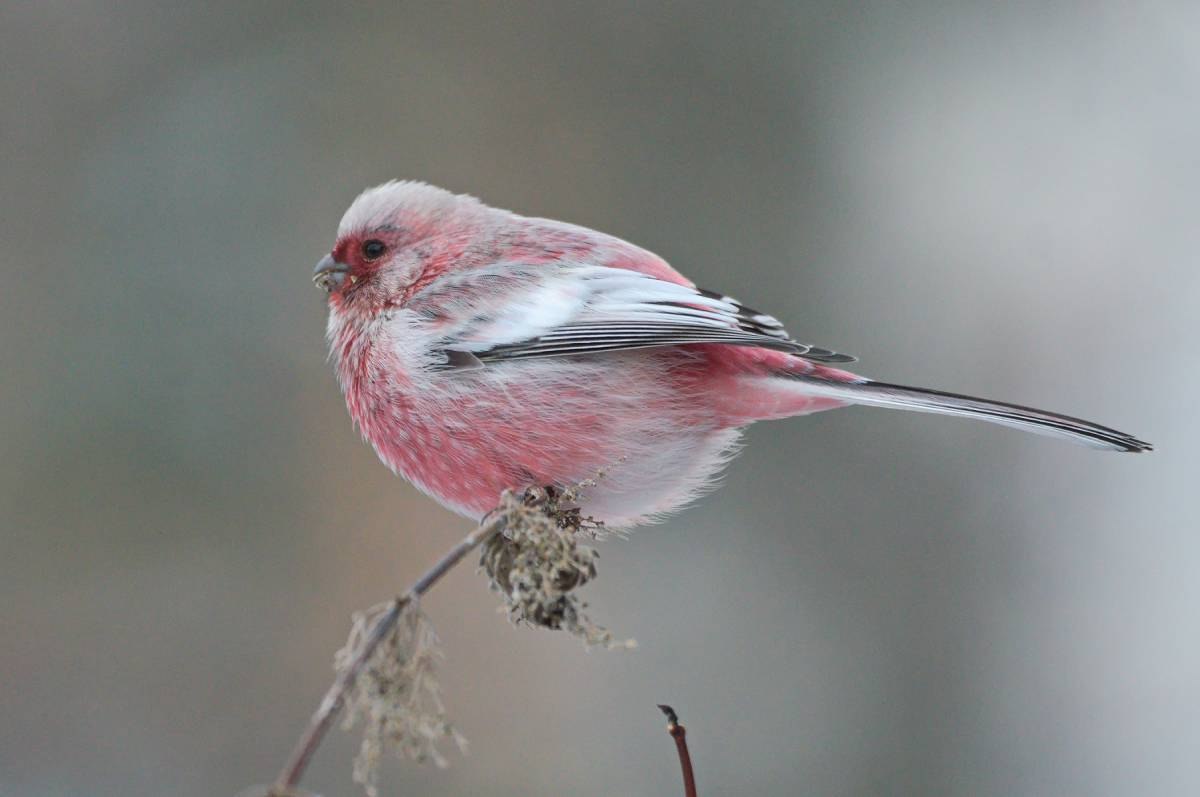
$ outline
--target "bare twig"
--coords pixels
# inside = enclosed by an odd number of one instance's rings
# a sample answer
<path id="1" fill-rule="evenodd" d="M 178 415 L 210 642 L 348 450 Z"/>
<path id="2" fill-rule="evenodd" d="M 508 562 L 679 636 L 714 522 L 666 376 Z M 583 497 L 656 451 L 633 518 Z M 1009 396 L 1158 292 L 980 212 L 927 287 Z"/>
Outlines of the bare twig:
<path id="1" fill-rule="evenodd" d="M 312 758 L 345 702 L 346 696 L 372 654 L 393 629 L 407 606 L 417 600 L 468 553 L 503 529 L 508 519 L 508 514 L 497 510 L 485 518 L 483 522 L 448 552 L 417 580 L 408 591 L 396 598 L 385 613 L 377 620 L 353 658 L 341 671 L 327 692 L 270 791 L 271 797 L 285 797 L 294 794 Z"/>
<path id="2" fill-rule="evenodd" d="M 678 716 L 671 706 L 659 704 L 658 708 L 668 717 L 668 732 L 675 742 L 680 762 L 684 783 L 685 797 L 697 797 L 697 793 L 691 761 L 686 739 L 686 729 L 678 720 Z"/>

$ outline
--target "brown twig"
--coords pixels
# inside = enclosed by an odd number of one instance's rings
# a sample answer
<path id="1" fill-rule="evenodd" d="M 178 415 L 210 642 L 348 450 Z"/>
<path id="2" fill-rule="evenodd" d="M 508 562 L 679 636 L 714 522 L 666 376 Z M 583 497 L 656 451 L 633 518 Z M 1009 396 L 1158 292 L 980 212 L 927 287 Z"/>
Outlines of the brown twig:
<path id="1" fill-rule="evenodd" d="M 668 717 L 668 732 L 675 741 L 683 777 L 685 793 L 685 797 L 697 797 L 694 775 L 686 738 L 686 728 L 679 723 L 677 715 L 673 708 L 667 705 L 659 704 L 658 708 Z"/>
<path id="2" fill-rule="evenodd" d="M 325 695 L 270 791 L 271 797 L 285 797 L 294 794 L 312 758 L 344 704 L 346 696 L 374 651 L 392 630 L 407 605 L 421 597 L 468 553 L 504 528 L 508 518 L 506 513 L 498 511 L 489 515 L 470 533 L 420 577 L 407 592 L 397 597 L 372 628 L 354 657 L 340 673 Z"/>

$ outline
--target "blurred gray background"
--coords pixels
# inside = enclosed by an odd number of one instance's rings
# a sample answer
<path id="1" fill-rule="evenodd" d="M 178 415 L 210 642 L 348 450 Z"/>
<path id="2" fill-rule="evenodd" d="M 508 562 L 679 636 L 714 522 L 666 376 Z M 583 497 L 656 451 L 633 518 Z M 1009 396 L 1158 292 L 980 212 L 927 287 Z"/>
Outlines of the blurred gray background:
<path id="1" fill-rule="evenodd" d="M 1196 346 L 1200 325 L 1200 7 L 1187 3 L 844 4 L 584 3 L 395 4 L 356 11 L 285 2 L 192 4 L 8 2 L 0 6 L 0 441 L 0 795 L 229 795 L 272 778 L 325 688 L 351 612 L 388 597 L 470 527 L 388 473 L 353 432 L 325 355 L 323 301 L 309 277 L 354 194 L 389 177 L 421 178 L 519 211 L 591 225 L 655 249 L 696 280 L 778 314 L 800 338 L 860 355 L 862 371 L 878 378 L 983 394 L 1094 418 L 1157 443 L 1155 454 L 1118 457 L 964 421 L 855 409 L 755 427 L 722 489 L 670 522 L 603 545 L 600 578 L 587 592 L 595 618 L 642 644 L 635 653 L 586 652 L 570 637 L 510 628 L 479 575 L 460 567 L 426 602 L 447 651 L 443 680 L 449 710 L 473 746 L 446 771 L 393 762 L 383 775 L 386 795 L 678 795 L 678 763 L 654 703 L 673 702 L 687 723 L 704 795 L 1188 795 L 1200 792 L 1200 541 Z M 349 777 L 356 736 L 334 734 L 305 785 L 328 796 L 359 794 Z"/>

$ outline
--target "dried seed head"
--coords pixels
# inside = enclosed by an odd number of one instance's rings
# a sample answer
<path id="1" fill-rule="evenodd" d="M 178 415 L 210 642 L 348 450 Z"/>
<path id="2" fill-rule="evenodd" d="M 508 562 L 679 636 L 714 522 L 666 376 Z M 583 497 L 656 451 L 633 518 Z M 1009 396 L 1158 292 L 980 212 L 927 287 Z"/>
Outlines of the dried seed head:
<path id="1" fill-rule="evenodd" d="M 489 575 L 492 588 L 502 593 L 511 620 L 569 632 L 583 639 L 587 647 L 599 645 L 612 649 L 636 647 L 634 640 L 619 641 L 607 630 L 592 623 L 583 611 L 587 607 L 573 592 L 596 575 L 597 551 L 576 541 L 581 533 L 601 534 L 604 525 L 582 514 L 577 506 L 581 488 L 595 484 L 590 480 L 569 488 L 533 487 L 519 495 L 508 490 L 488 518 L 502 518 L 503 533 L 493 533 L 482 546 L 481 566 Z M 447 765 L 438 745 L 449 738 L 465 752 L 466 740 L 447 720 L 435 671 L 440 655 L 437 637 L 414 597 L 409 597 L 401 608 L 400 616 L 363 666 L 346 697 L 345 729 L 363 721 L 363 740 L 355 760 L 353 775 L 371 797 L 377 797 L 379 760 L 389 744 L 404 758 Z M 380 618 L 396 605 L 392 601 L 355 615 L 349 640 L 335 656 L 335 667 L 341 674 L 357 659 Z"/>
<path id="2" fill-rule="evenodd" d="M 449 739 L 465 752 L 466 740 L 448 721 L 436 676 L 436 664 L 442 657 L 433 628 L 415 600 L 410 600 L 390 633 L 372 654 L 347 697 L 347 713 L 342 727 L 349 729 L 359 720 L 363 720 L 363 740 L 354 764 L 353 779 L 362 785 L 370 797 L 377 797 L 379 761 L 386 746 L 392 746 L 398 755 L 418 762 L 431 761 L 441 768 L 448 764 L 437 745 Z M 340 672 L 352 661 L 378 618 L 389 610 L 392 604 L 387 602 L 355 615 L 351 633 L 345 647 L 335 655 L 335 668 Z"/>
<path id="3" fill-rule="evenodd" d="M 595 577 L 598 552 L 577 542 L 578 533 L 598 530 L 603 526 L 590 517 L 583 517 L 575 504 L 580 494 L 580 486 L 570 488 L 538 487 L 527 490 L 519 501 L 509 497 L 499 509 L 507 515 L 504 532 L 489 539 L 482 548 L 480 564 L 489 577 L 491 588 L 503 595 L 510 620 L 551 629 L 561 629 L 580 637 L 589 646 L 600 645 L 610 648 L 634 647 L 633 641 L 616 641 L 610 631 L 592 623 L 584 612 L 586 605 L 574 594 L 575 590 Z"/>

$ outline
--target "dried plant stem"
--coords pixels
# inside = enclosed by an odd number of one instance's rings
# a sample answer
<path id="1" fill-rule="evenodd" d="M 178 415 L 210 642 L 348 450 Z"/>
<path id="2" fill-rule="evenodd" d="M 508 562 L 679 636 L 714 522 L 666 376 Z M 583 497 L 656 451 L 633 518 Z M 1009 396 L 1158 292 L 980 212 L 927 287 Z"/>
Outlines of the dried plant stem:
<path id="1" fill-rule="evenodd" d="M 294 793 L 312 758 L 344 704 L 347 695 L 361 671 L 376 649 L 392 630 L 407 605 L 421 597 L 468 553 L 505 528 L 508 517 L 505 512 L 494 512 L 423 574 L 406 592 L 394 600 L 387 611 L 377 620 L 353 658 L 340 673 L 325 695 L 271 790 L 271 794 L 280 797 Z"/>
<path id="2" fill-rule="evenodd" d="M 668 732 L 675 741 L 684 783 L 685 797 L 697 797 L 694 775 L 686 738 L 686 728 L 679 723 L 677 713 L 669 706 L 659 704 L 659 708 L 668 717 Z"/>

